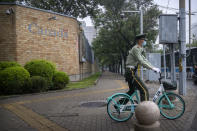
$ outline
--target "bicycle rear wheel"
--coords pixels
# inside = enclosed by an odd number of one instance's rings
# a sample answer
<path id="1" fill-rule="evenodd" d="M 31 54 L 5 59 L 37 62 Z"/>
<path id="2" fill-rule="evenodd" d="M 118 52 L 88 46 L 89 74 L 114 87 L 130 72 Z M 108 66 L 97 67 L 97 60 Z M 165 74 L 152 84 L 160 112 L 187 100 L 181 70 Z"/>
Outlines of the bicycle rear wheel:
<path id="1" fill-rule="evenodd" d="M 131 110 L 131 105 L 134 104 L 131 99 L 130 99 L 128 95 L 124 94 L 118 94 L 114 96 L 109 100 L 109 101 L 107 105 L 107 112 L 111 119 L 115 120 L 116 121 L 121 122 L 126 121 L 132 117 L 133 113 Z"/>
<path id="2" fill-rule="evenodd" d="M 164 95 L 160 98 L 158 104 L 160 111 L 161 115 L 168 119 L 176 119 L 180 117 L 184 114 L 185 108 L 185 103 L 183 99 L 178 95 L 170 92 L 171 93 L 166 93 L 166 96 Z M 171 107 L 167 99 L 168 98 L 173 105 L 173 107 Z"/>

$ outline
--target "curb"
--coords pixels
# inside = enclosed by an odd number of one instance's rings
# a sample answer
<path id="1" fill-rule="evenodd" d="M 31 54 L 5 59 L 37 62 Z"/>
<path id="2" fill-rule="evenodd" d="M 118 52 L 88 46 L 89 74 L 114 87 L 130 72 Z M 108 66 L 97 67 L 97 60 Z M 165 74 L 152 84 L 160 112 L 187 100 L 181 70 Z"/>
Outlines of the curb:
<path id="1" fill-rule="evenodd" d="M 102 76 L 102 72 L 101 75 L 94 81 L 94 85 L 97 85 L 98 83 L 98 82 Z"/>

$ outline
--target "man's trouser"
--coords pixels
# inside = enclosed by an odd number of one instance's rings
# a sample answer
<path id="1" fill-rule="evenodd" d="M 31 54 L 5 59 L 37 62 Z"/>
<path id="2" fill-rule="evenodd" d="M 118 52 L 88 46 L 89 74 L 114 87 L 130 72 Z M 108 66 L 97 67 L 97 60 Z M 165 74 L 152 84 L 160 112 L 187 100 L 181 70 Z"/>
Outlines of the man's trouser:
<path id="1" fill-rule="evenodd" d="M 132 69 L 126 68 L 125 74 L 125 78 L 128 83 L 129 87 L 129 91 L 127 93 L 128 95 L 132 95 L 136 89 L 139 90 L 140 94 L 140 100 L 143 101 L 148 101 L 149 99 L 149 95 L 147 87 L 145 85 L 141 79 L 137 76 L 135 71 L 133 70 L 135 69 Z"/>

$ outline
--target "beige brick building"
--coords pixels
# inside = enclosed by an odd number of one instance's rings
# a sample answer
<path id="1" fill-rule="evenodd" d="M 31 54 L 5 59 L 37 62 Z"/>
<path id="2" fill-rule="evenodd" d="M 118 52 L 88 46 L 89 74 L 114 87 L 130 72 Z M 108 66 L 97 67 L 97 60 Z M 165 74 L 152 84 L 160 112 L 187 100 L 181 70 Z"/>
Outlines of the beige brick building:
<path id="1" fill-rule="evenodd" d="M 35 59 L 45 59 L 53 62 L 57 65 L 57 69 L 66 72 L 70 77 L 72 81 L 81 79 L 88 76 L 93 73 L 97 71 L 97 67 L 93 61 L 87 60 L 83 61 L 83 58 L 89 57 L 87 51 L 87 44 L 83 42 L 85 38 L 82 31 L 79 23 L 76 18 L 71 17 L 49 11 L 39 9 L 17 4 L 0 3 L 0 61 L 16 61 L 23 65 L 28 61 Z"/>

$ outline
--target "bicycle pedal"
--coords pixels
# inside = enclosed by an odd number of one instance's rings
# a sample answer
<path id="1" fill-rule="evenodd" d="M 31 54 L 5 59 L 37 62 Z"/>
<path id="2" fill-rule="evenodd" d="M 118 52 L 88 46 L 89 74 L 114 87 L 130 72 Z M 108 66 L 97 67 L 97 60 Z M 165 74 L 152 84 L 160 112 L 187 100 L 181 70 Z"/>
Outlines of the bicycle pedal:
<path id="1" fill-rule="evenodd" d="M 138 104 L 138 101 L 137 100 L 133 100 L 134 102 L 134 103 Z"/>

